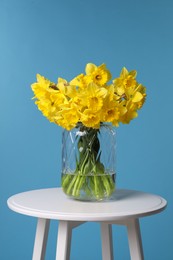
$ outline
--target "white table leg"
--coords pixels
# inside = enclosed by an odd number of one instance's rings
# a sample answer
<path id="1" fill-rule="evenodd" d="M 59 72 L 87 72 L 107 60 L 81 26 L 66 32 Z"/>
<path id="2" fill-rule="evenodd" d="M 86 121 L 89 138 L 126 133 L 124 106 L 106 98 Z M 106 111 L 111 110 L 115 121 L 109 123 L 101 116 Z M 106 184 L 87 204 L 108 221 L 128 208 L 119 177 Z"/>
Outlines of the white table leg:
<path id="1" fill-rule="evenodd" d="M 70 222 L 68 221 L 59 221 L 58 234 L 57 243 L 56 260 L 69 260 L 70 258 L 70 251 L 71 241 L 72 227 Z"/>
<path id="2" fill-rule="evenodd" d="M 39 218 L 38 220 L 36 232 L 34 247 L 32 260 L 44 260 L 46 249 L 47 240 L 49 229 L 50 220 L 49 219 L 45 219 Z"/>
<path id="3" fill-rule="evenodd" d="M 115 259 L 113 257 L 113 250 L 112 233 L 112 225 L 107 223 L 103 223 L 105 222 L 101 223 L 101 229 L 102 245 L 102 259 L 105 260 L 111 260 Z"/>
<path id="4" fill-rule="evenodd" d="M 128 220 L 127 224 L 126 224 L 128 232 L 128 237 L 130 250 L 131 260 L 144 260 L 144 258 L 142 244 L 140 229 L 139 220 L 137 219 L 130 219 L 132 220 Z"/>

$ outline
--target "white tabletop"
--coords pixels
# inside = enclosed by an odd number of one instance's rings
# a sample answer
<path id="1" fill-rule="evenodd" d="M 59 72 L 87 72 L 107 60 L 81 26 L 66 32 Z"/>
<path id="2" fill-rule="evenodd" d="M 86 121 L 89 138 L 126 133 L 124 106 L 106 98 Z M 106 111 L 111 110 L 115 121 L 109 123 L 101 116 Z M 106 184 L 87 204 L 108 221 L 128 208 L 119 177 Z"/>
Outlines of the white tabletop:
<path id="1" fill-rule="evenodd" d="M 22 214 L 40 218 L 51 219 L 63 220 L 82 221 L 110 221 L 126 219 L 130 217 L 141 217 L 157 213 L 161 211 L 165 208 L 167 203 L 166 200 L 159 196 L 152 194 L 142 192 L 138 191 L 128 190 L 116 190 L 111 199 L 112 200 L 101 202 L 88 202 L 80 201 L 68 198 L 63 192 L 61 188 L 52 188 L 48 189 L 33 190 L 21 193 L 15 195 L 9 198 L 7 202 L 10 209 L 14 211 Z"/>

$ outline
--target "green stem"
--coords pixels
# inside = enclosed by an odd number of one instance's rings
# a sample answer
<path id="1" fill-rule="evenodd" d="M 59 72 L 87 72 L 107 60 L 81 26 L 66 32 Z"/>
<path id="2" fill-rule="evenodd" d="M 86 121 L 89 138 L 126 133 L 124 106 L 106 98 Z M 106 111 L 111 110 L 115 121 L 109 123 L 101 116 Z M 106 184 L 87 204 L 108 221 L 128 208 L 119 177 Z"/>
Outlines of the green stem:
<path id="1" fill-rule="evenodd" d="M 72 195 L 73 189 L 73 185 L 75 184 L 76 180 L 78 177 L 78 175 L 74 175 L 72 180 L 69 185 L 66 191 L 66 192 L 68 195 Z"/>

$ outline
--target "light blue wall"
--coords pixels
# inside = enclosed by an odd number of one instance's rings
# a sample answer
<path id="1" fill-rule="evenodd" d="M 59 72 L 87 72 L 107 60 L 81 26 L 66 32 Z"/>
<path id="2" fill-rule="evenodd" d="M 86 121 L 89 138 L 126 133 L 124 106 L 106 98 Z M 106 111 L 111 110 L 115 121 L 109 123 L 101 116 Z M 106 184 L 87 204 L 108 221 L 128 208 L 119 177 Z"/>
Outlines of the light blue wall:
<path id="1" fill-rule="evenodd" d="M 13 194 L 27 190 L 59 186 L 60 182 L 61 156 L 61 129 L 47 121 L 38 110 L 31 99 L 33 95 L 29 85 L 35 81 L 36 72 L 42 74 L 53 81 L 59 76 L 70 79 L 75 75 L 83 71 L 86 62 L 92 62 L 98 65 L 104 62 L 113 73 L 113 77 L 117 77 L 122 67 L 126 66 L 129 70 L 136 69 L 138 73 L 138 81 L 143 83 L 147 88 L 147 101 L 138 118 L 129 125 L 121 126 L 117 131 L 117 188 L 135 189 L 158 194 L 166 198 L 169 203 L 166 211 L 154 216 L 141 219 L 141 227 L 146 260 L 173 260 L 173 247 L 172 243 L 173 233 L 173 171 L 172 167 L 173 157 L 173 111 L 172 107 L 173 101 L 173 2 L 169 0 L 123 0 L 76 0 L 72 1 L 68 0 L 0 0 L 0 145 L 0 260 L 31 260 L 36 220 L 10 211 L 6 205 L 7 198 Z M 74 231 L 74 238 L 72 244 L 72 260 L 84 259 L 101 260 L 101 247 L 99 235 L 99 228 L 97 224 L 88 224 Z M 128 245 L 125 228 L 114 227 L 114 244 L 116 259 L 129 260 Z M 53 221 L 48 244 L 47 260 L 54 259 L 56 239 L 57 223 Z"/>

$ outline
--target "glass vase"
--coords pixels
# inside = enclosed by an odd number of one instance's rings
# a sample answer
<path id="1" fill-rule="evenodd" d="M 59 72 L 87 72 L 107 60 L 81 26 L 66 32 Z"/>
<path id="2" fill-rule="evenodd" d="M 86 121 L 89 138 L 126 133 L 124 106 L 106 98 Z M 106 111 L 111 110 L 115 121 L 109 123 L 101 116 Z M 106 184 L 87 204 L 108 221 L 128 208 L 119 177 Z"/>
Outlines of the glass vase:
<path id="1" fill-rule="evenodd" d="M 78 124 L 77 127 L 69 131 L 63 129 L 62 142 L 62 188 L 65 194 L 72 198 L 80 200 L 95 201 L 106 200 L 110 198 L 115 189 L 115 138 L 116 134 L 115 130 L 111 125 L 107 124 L 101 124 L 100 129 L 95 129 L 86 127 L 81 124 Z"/>

